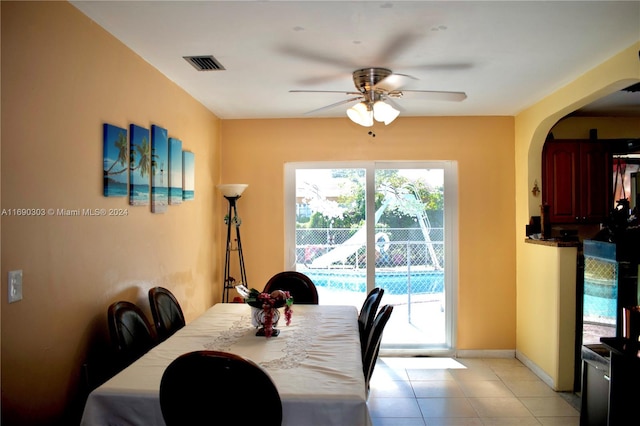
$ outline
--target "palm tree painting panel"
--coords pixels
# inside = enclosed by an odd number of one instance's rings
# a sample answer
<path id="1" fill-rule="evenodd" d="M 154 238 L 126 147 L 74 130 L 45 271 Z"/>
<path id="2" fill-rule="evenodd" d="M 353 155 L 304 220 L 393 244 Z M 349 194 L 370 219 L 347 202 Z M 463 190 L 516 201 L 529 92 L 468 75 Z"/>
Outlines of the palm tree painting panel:
<path id="1" fill-rule="evenodd" d="M 151 161 L 151 148 L 149 140 L 150 133 L 148 129 L 132 124 L 130 126 L 130 158 L 129 169 L 130 173 L 129 184 L 129 191 L 130 205 L 137 206 L 149 205 L 150 183 Z"/>
<path id="2" fill-rule="evenodd" d="M 183 163 L 182 154 L 182 141 L 175 138 L 169 138 L 169 204 L 173 205 L 182 203 L 183 199 L 183 174 L 182 161 Z"/>
<path id="3" fill-rule="evenodd" d="M 123 197 L 127 196 L 128 192 L 127 182 L 129 157 L 129 147 L 127 137 L 127 130 L 110 124 L 104 123 L 103 128 L 103 192 L 105 197 Z"/>
<path id="4" fill-rule="evenodd" d="M 193 200 L 195 195 L 194 184 L 195 176 L 194 172 L 194 168 L 195 158 L 194 153 L 187 151 L 183 151 L 183 200 Z"/>
<path id="5" fill-rule="evenodd" d="M 152 183 L 151 192 L 151 211 L 154 213 L 162 213 L 166 212 L 168 203 L 168 179 L 167 175 L 168 165 L 168 133 L 166 129 L 156 125 L 152 125 L 151 130 L 152 151 L 151 162 L 151 166 L 152 174 L 151 179 Z"/>

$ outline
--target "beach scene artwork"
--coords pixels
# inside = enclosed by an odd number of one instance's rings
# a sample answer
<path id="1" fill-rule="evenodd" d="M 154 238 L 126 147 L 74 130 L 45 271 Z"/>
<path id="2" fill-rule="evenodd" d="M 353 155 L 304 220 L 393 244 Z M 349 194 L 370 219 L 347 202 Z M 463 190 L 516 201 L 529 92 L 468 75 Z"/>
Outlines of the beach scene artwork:
<path id="1" fill-rule="evenodd" d="M 144 206 L 149 205 L 150 191 L 151 155 L 151 147 L 149 138 L 150 134 L 149 129 L 141 127 L 132 123 L 130 126 L 130 148 L 129 179 L 129 203 L 133 206 Z"/>
<path id="2" fill-rule="evenodd" d="M 154 213 L 162 213 L 166 212 L 168 204 L 168 191 L 169 187 L 168 168 L 169 165 L 168 134 L 167 130 L 157 125 L 151 125 L 151 132 L 152 151 L 151 162 L 151 180 L 152 184 L 151 191 L 151 211 Z"/>
<path id="3" fill-rule="evenodd" d="M 169 204 L 172 205 L 181 204 L 183 200 L 183 173 L 182 162 L 183 164 L 182 155 L 182 141 L 175 138 L 169 138 Z"/>
<path id="4" fill-rule="evenodd" d="M 194 169 L 195 158 L 194 153 L 187 151 L 183 151 L 183 200 L 187 201 L 194 199 L 195 192 L 194 187 L 194 182 L 195 178 Z"/>
<path id="5" fill-rule="evenodd" d="M 105 197 L 126 197 L 128 193 L 127 179 L 128 175 L 127 171 L 129 162 L 129 148 L 127 136 L 127 130 L 110 124 L 105 123 L 103 126 L 103 193 Z"/>

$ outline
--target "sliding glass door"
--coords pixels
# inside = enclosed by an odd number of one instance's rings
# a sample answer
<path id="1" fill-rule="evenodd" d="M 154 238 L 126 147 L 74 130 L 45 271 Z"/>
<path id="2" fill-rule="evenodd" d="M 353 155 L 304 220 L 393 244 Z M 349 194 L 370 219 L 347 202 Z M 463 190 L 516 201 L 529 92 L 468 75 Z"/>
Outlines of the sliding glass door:
<path id="1" fill-rule="evenodd" d="M 455 162 L 374 162 L 368 163 L 292 163 L 286 165 L 286 189 L 285 214 L 287 269 L 295 269 L 308 275 L 317 285 L 321 304 L 348 304 L 360 307 L 368 291 L 379 286 L 385 290 L 382 304 L 394 304 L 394 311 L 383 337 L 383 348 L 420 352 L 453 350 L 453 338 L 456 277 L 455 255 L 456 177 Z"/>

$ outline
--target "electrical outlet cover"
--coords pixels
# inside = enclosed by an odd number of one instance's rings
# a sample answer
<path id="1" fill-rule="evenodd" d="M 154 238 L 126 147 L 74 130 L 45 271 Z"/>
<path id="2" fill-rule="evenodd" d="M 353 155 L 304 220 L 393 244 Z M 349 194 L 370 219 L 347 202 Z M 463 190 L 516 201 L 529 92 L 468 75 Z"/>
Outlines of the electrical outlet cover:
<path id="1" fill-rule="evenodd" d="M 8 302 L 11 303 L 22 300 L 22 270 L 17 270 L 13 271 L 8 271 Z"/>

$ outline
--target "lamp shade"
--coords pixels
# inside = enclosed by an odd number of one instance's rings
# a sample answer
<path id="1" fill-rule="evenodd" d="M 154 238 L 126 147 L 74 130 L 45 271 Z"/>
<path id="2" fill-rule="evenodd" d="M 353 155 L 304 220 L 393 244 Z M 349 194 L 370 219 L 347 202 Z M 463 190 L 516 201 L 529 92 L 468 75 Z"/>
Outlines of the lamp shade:
<path id="1" fill-rule="evenodd" d="M 347 114 L 350 119 L 357 124 L 366 127 L 371 127 L 373 124 L 373 113 L 364 102 L 360 102 L 347 110 Z"/>
<path id="2" fill-rule="evenodd" d="M 216 186 L 222 193 L 226 197 L 239 197 L 248 186 L 248 184 L 221 184 Z"/>
<path id="3" fill-rule="evenodd" d="M 400 112 L 394 108 L 390 105 L 382 101 L 376 101 L 373 107 L 373 114 L 376 121 L 382 122 L 386 125 L 390 124 L 393 121 L 397 118 Z"/>

